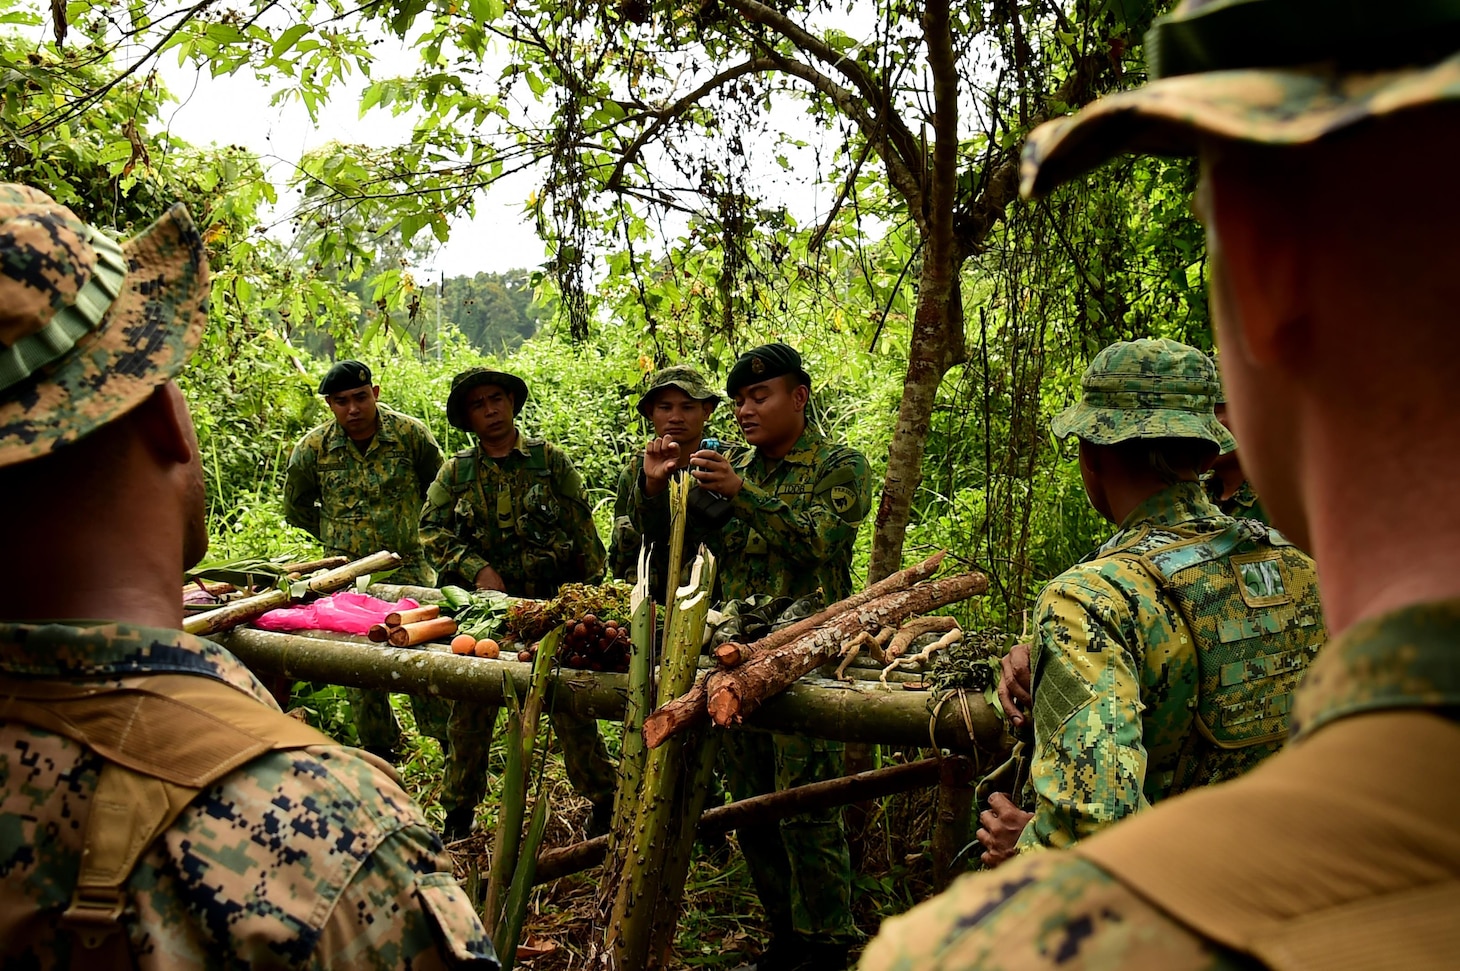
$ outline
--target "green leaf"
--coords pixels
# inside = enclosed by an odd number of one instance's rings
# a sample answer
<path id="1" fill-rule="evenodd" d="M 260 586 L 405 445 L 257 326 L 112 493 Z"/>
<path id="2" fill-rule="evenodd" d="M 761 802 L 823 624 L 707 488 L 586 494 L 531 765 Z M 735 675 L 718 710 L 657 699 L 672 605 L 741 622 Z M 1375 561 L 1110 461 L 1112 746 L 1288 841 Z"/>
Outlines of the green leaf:
<path id="1" fill-rule="evenodd" d="M 294 46 L 301 38 L 311 30 L 311 25 L 305 23 L 292 26 L 285 30 L 274 43 L 271 48 L 271 55 L 277 59 L 283 52 Z"/>

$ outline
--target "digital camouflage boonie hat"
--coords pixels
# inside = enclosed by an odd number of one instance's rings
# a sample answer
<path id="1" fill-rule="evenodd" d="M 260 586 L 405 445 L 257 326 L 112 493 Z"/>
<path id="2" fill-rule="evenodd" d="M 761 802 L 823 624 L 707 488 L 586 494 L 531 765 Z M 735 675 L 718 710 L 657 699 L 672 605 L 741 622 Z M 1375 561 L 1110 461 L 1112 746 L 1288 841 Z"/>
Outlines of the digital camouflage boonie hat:
<path id="1" fill-rule="evenodd" d="M 646 418 L 650 417 L 654 397 L 659 390 L 674 386 L 696 401 L 712 401 L 718 405 L 722 399 L 719 393 L 710 387 L 704 377 L 695 369 L 680 365 L 663 368 L 657 371 L 651 376 L 649 386 L 639 399 L 636 406 L 637 411 Z"/>
<path id="2" fill-rule="evenodd" d="M 180 370 L 201 339 L 207 316 L 209 274 L 203 242 L 185 207 L 178 203 L 142 233 L 120 245 L 39 190 L 18 184 L 0 184 L 0 467 L 30 460 L 74 442 L 132 409 Z"/>
<path id="3" fill-rule="evenodd" d="M 514 416 L 520 414 L 528 394 L 528 388 L 524 380 L 512 374 L 484 367 L 475 367 L 459 373 L 453 378 L 446 409 L 449 423 L 460 430 L 470 432 L 466 419 L 466 393 L 479 386 L 496 384 L 512 394 L 514 404 L 513 411 Z"/>
<path id="4" fill-rule="evenodd" d="M 1192 155 L 1202 136 L 1277 146 L 1310 144 L 1361 123 L 1442 102 L 1460 101 L 1460 0 L 1400 0 L 1344 2 L 1333 0 L 1184 0 L 1173 13 L 1157 20 L 1144 41 L 1151 82 L 1140 88 L 1102 98 L 1076 114 L 1048 122 L 1031 133 L 1021 161 L 1021 193 L 1027 198 L 1040 196 L 1120 153 Z"/>
<path id="5" fill-rule="evenodd" d="M 1220 386 L 1211 358 L 1198 349 L 1167 339 L 1143 339 L 1113 344 L 1100 352 L 1086 369 L 1081 381 L 1081 400 L 1057 415 L 1050 427 L 1060 440 L 1074 435 L 1093 444 L 1110 445 L 1133 439 L 1190 438 L 1214 442 L 1223 453 L 1235 448 L 1235 442 L 1214 415 L 1214 402 Z"/>

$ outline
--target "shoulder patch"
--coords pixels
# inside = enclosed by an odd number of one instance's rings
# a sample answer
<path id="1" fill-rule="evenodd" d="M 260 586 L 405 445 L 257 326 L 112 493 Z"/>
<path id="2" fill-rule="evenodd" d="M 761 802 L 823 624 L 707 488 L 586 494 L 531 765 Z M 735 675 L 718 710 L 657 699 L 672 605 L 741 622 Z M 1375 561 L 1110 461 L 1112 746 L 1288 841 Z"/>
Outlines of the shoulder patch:
<path id="1" fill-rule="evenodd" d="M 843 485 L 835 485 L 830 490 L 830 500 L 835 512 L 844 513 L 850 510 L 857 503 L 857 494 L 853 489 Z"/>

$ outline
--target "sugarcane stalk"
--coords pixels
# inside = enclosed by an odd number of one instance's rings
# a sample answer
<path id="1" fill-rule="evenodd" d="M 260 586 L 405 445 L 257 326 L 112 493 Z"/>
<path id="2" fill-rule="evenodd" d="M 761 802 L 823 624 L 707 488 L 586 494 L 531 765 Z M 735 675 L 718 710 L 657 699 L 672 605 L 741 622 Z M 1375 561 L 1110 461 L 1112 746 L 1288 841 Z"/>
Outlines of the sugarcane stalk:
<path id="1" fill-rule="evenodd" d="M 330 593 L 347 587 L 361 576 L 399 567 L 402 561 L 394 552 L 380 551 L 295 584 L 288 590 L 272 590 L 262 594 L 236 601 L 218 609 L 195 614 L 185 620 L 183 630 L 188 633 L 203 636 L 219 633 L 252 620 L 271 610 L 308 597 Z"/>

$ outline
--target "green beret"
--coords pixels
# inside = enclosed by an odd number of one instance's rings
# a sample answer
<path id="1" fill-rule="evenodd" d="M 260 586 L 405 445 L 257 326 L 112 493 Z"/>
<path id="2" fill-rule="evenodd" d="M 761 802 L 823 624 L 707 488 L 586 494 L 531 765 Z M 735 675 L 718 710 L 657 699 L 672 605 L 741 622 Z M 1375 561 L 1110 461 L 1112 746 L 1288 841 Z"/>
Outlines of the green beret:
<path id="1" fill-rule="evenodd" d="M 329 395 L 352 390 L 361 387 L 372 386 L 372 373 L 368 366 L 358 360 L 343 360 L 334 364 L 328 371 L 319 385 L 318 394 Z"/>
<path id="2" fill-rule="evenodd" d="M 777 377 L 790 374 L 797 376 L 800 383 L 810 387 L 812 381 L 803 366 L 801 357 L 795 349 L 782 342 L 776 342 L 751 349 L 740 356 L 730 370 L 726 384 L 727 393 L 732 396 L 741 388 Z"/>
<path id="3" fill-rule="evenodd" d="M 649 417 L 654 396 L 660 390 L 667 387 L 676 387 L 694 400 L 720 402 L 720 396 L 697 370 L 683 365 L 667 367 L 655 372 L 651 377 L 648 388 L 640 398 L 636 406 L 639 413 L 645 417 Z"/>
<path id="4" fill-rule="evenodd" d="M 466 420 L 466 394 L 475 388 L 486 385 L 497 385 L 503 388 L 512 396 L 514 404 L 513 416 L 520 414 L 528 394 L 528 388 L 524 380 L 512 374 L 483 367 L 475 367 L 459 373 L 453 378 L 446 409 L 449 423 L 460 430 L 471 431 Z"/>

